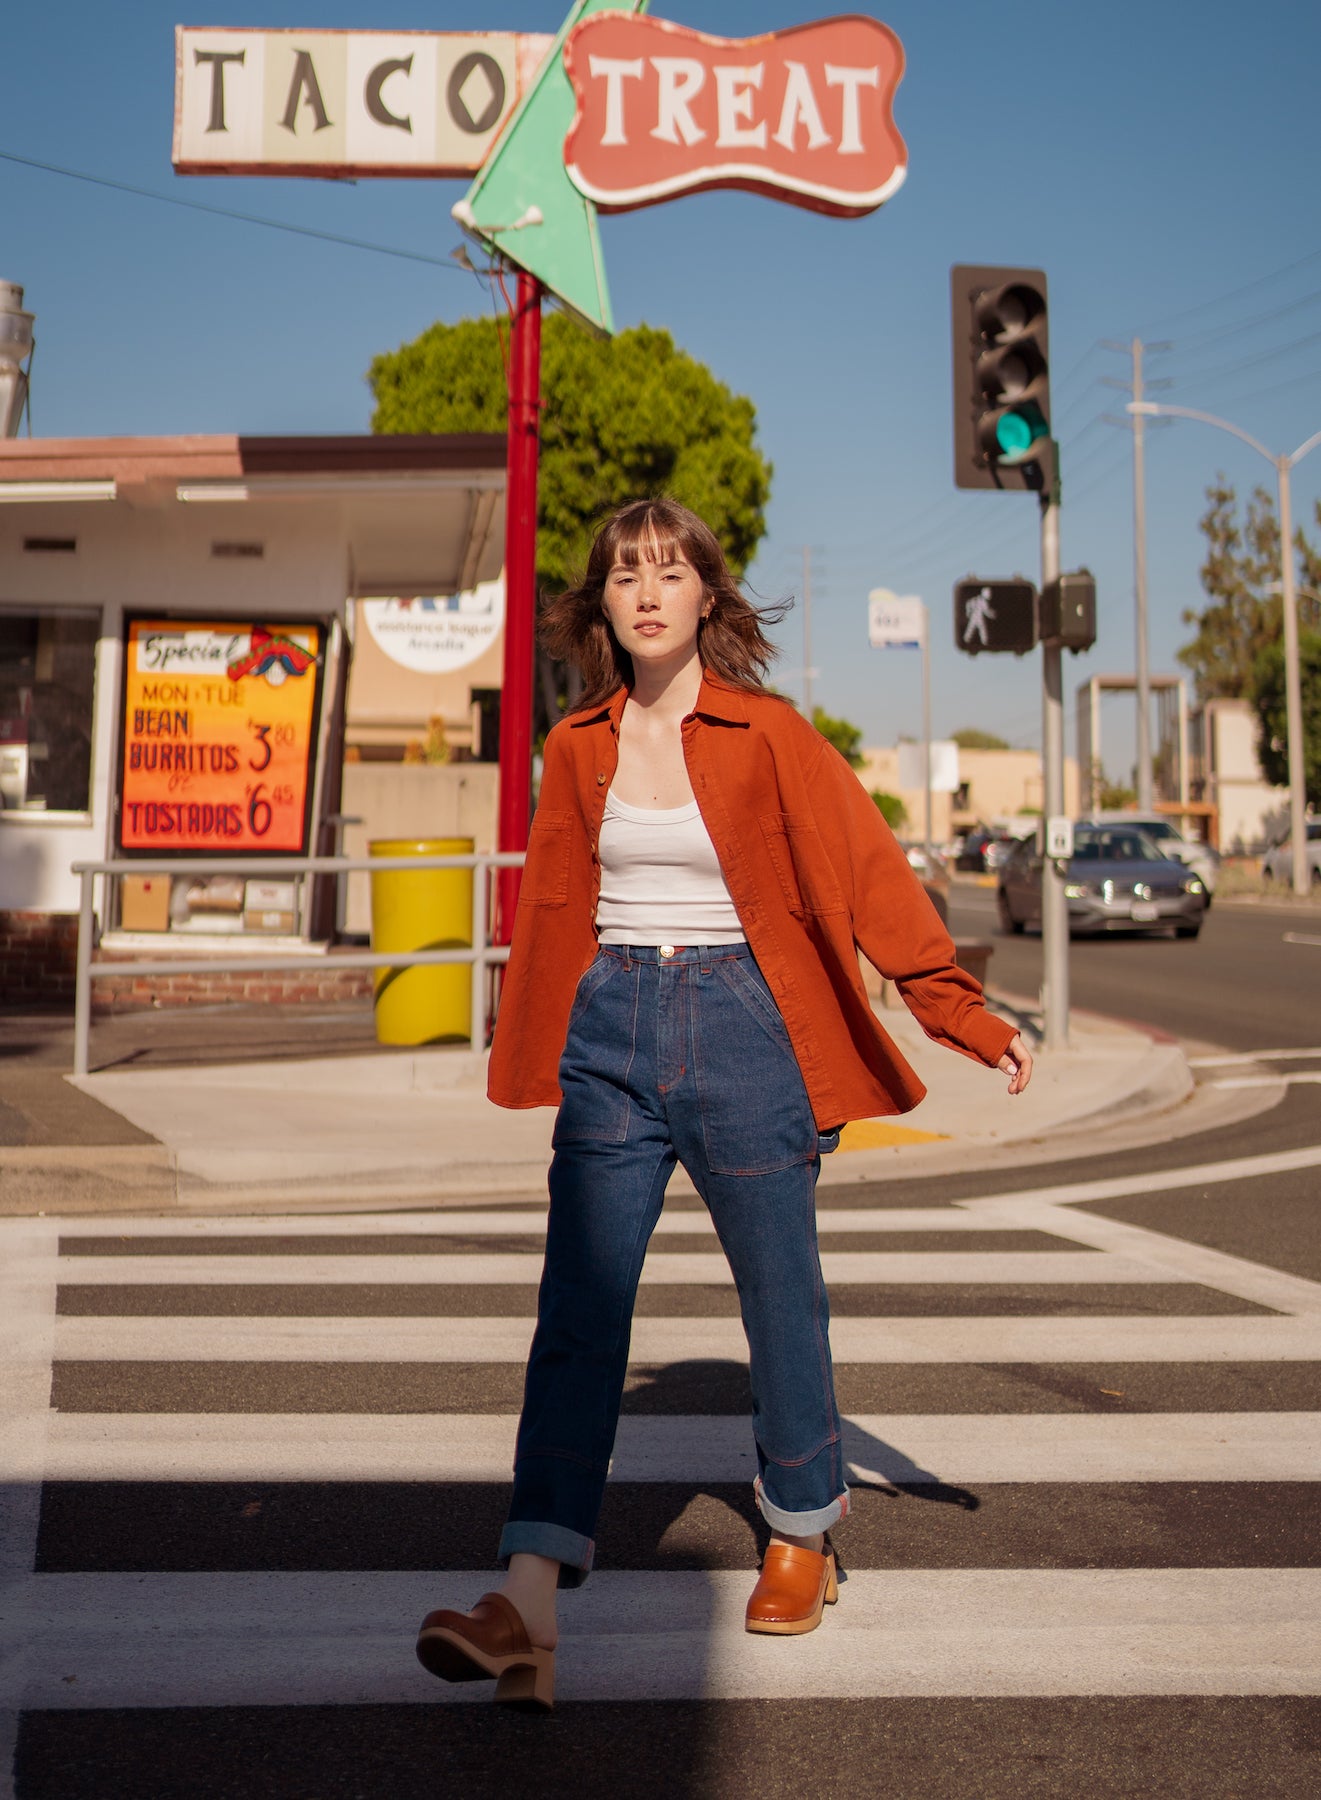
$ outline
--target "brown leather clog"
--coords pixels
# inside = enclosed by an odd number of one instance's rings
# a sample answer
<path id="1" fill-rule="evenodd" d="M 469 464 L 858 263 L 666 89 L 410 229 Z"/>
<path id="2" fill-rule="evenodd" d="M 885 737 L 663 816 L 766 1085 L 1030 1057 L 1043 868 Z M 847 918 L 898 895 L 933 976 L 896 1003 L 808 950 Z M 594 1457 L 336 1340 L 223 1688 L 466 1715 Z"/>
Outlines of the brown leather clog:
<path id="1" fill-rule="evenodd" d="M 834 1553 L 828 1549 L 820 1553 L 773 1540 L 766 1551 L 757 1583 L 748 1602 L 745 1624 L 747 1632 L 783 1635 L 803 1634 L 814 1630 L 821 1622 L 823 1606 L 837 1601 L 837 1583 Z"/>
<path id="2" fill-rule="evenodd" d="M 532 1646 L 518 1610 L 499 1591 L 484 1594 L 468 1614 L 442 1608 L 427 1614 L 420 1629 L 416 1650 L 420 1662 L 432 1674 L 451 1683 L 494 1678 L 497 1683 L 494 1698 L 500 1704 L 549 1710 L 553 1706 L 554 1651 Z"/>

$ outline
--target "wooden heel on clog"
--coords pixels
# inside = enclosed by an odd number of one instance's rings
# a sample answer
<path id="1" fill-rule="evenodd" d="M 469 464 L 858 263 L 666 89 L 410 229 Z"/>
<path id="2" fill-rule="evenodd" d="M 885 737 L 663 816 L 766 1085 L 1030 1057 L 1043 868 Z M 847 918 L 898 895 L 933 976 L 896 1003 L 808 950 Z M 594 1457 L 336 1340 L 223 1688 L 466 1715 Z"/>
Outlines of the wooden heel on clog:
<path id="1" fill-rule="evenodd" d="M 553 1708 L 554 1688 L 554 1651 L 535 1649 L 531 1653 L 531 1660 L 510 1666 L 499 1676 L 493 1697 L 496 1703 L 528 1710 L 549 1710 Z"/>

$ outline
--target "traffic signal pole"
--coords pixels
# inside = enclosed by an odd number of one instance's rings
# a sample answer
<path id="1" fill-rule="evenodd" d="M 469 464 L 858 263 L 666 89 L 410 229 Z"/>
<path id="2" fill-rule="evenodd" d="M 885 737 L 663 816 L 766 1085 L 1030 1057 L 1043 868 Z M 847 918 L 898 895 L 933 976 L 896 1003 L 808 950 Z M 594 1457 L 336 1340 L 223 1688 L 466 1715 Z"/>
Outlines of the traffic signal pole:
<path id="1" fill-rule="evenodd" d="M 1041 881 L 1043 977 L 1042 986 L 1043 1043 L 1047 1052 L 1067 1049 L 1069 1027 L 1069 943 L 1068 908 L 1065 890 L 1067 865 L 1047 857 L 1044 839 Z M 1043 709 L 1042 736 L 1043 780 L 1043 834 L 1047 820 L 1065 815 L 1064 752 L 1064 721 L 1062 683 L 1062 645 L 1057 641 L 1042 643 Z M 1060 576 L 1060 486 L 1057 453 L 1050 458 L 1050 478 L 1040 495 L 1041 531 L 1041 591 Z"/>

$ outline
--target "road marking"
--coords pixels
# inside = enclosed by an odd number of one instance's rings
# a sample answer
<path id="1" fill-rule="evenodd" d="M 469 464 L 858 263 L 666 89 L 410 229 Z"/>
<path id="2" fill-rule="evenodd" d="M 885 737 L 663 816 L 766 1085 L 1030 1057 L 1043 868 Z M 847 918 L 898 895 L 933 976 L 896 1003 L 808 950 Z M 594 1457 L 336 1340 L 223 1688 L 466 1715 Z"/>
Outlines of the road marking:
<path id="1" fill-rule="evenodd" d="M 1195 1282 L 1281 1312 L 1321 1317 L 1321 1284 L 1177 1237 L 1087 1212 L 1068 1209 L 1066 1226 L 1059 1207 L 1022 1198 L 971 1203 L 978 1216 L 998 1215 L 1002 1221 L 1056 1232 L 1117 1255 L 1141 1259 L 1154 1275 L 1160 1270 L 1166 1279 Z M 1164 1187 L 1164 1175 L 1152 1177 Z"/>
<path id="2" fill-rule="evenodd" d="M 1110 1317 L 832 1318 L 829 1335 L 836 1362 L 879 1363 L 1271 1362 L 1321 1359 L 1321 1318 L 1267 1317 Z M 62 1360 L 471 1363 L 525 1363 L 535 1325 L 533 1317 L 86 1317 L 61 1315 L 55 1325 L 56 1356 Z M 737 1318 L 639 1318 L 634 1320 L 630 1353 L 633 1363 L 664 1365 L 691 1360 L 747 1361 L 746 1341 Z"/>
<path id="3" fill-rule="evenodd" d="M 61 1286 L 159 1286 L 186 1283 L 199 1286 L 316 1284 L 431 1285 L 538 1285 L 542 1270 L 541 1254 L 342 1256 L 127 1256 L 66 1258 L 60 1264 Z M 843 1252 L 824 1252 L 820 1263 L 829 1284 L 1023 1283 L 1060 1285 L 1161 1282 L 1169 1279 L 1143 1261 L 1091 1252 L 1047 1251 L 991 1252 Z M 732 1276 L 722 1251 L 709 1253 L 651 1253 L 640 1277 L 644 1286 L 705 1285 L 732 1286 Z"/>
<path id="4" fill-rule="evenodd" d="M 1321 1071 L 1290 1071 L 1272 1076 L 1224 1078 L 1215 1080 L 1211 1085 L 1218 1089 L 1244 1089 L 1293 1085 L 1299 1083 L 1321 1083 Z"/>
<path id="5" fill-rule="evenodd" d="M 563 1608 L 556 1694 L 563 1701 L 940 1696 L 1309 1694 L 1318 1691 L 1316 1645 L 1321 1623 L 1321 1571 L 1307 1569 L 864 1571 L 851 1574 L 820 1630 L 800 1638 L 748 1637 L 742 1625 L 751 1572 L 598 1572 Z M 411 1652 L 415 1621 L 433 1604 L 469 1608 L 491 1582 L 489 1571 L 313 1574 L 47 1575 L 36 1577 L 28 1667 L 6 1676 L 0 1704 L 36 1708 L 149 1708 L 228 1705 L 489 1704 L 490 1684 L 441 1684 L 421 1671 Z"/>
<path id="6" fill-rule="evenodd" d="M 844 1430 L 844 1460 L 881 1481 L 984 1483 L 992 1482 L 1305 1481 L 1321 1479 L 1321 1443 L 1312 1413 L 1162 1413 L 1147 1414 L 869 1415 L 850 1417 Z M 253 1413 L 217 1414 L 57 1413 L 51 1418 L 46 1479 L 87 1481 L 425 1481 L 506 1482 L 512 1473 L 516 1414 L 373 1414 Z M 750 1422 L 744 1417 L 628 1415 L 621 1420 L 611 1468 L 618 1481 L 713 1482 L 752 1481 L 758 1469 Z"/>
<path id="7" fill-rule="evenodd" d="M 459 1237 L 545 1235 L 547 1208 L 535 1210 L 468 1212 L 452 1210 L 425 1213 L 350 1215 L 299 1215 L 291 1219 L 260 1219 L 240 1217 L 207 1220 L 163 1218 L 133 1219 L 83 1218 L 57 1221 L 61 1240 L 196 1237 L 200 1242 L 233 1236 L 249 1238 L 350 1237 Z M 818 1232 L 978 1231 L 995 1228 L 951 1206 L 892 1208 L 846 1208 L 819 1206 L 816 1213 Z M 709 1233 L 715 1239 L 713 1223 L 704 1205 L 690 1211 L 664 1210 L 656 1226 L 655 1237 Z"/>
<path id="8" fill-rule="evenodd" d="M 1206 1068 L 1270 1062 L 1321 1058 L 1321 1047 L 1309 1048 L 1260 1050 L 1251 1052 L 1219 1054 L 1188 1058 L 1189 1068 Z"/>
<path id="9" fill-rule="evenodd" d="M 1282 937 L 1284 942 L 1306 946 L 1321 947 L 1321 935 L 1317 935 L 1291 932 L 1285 932 Z"/>

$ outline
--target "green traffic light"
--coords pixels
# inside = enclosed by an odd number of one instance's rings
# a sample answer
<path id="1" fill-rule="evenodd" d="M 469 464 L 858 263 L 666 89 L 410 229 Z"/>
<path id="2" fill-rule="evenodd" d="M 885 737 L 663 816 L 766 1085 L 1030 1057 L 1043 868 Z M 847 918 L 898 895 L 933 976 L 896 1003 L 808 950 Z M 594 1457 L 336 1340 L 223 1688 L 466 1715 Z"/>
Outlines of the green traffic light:
<path id="1" fill-rule="evenodd" d="M 1034 443 L 1048 433 L 1048 426 L 1039 408 L 1034 405 L 1005 412 L 996 422 L 995 435 L 1000 451 L 1000 460 L 1011 463 L 1021 460 L 1029 453 Z"/>

